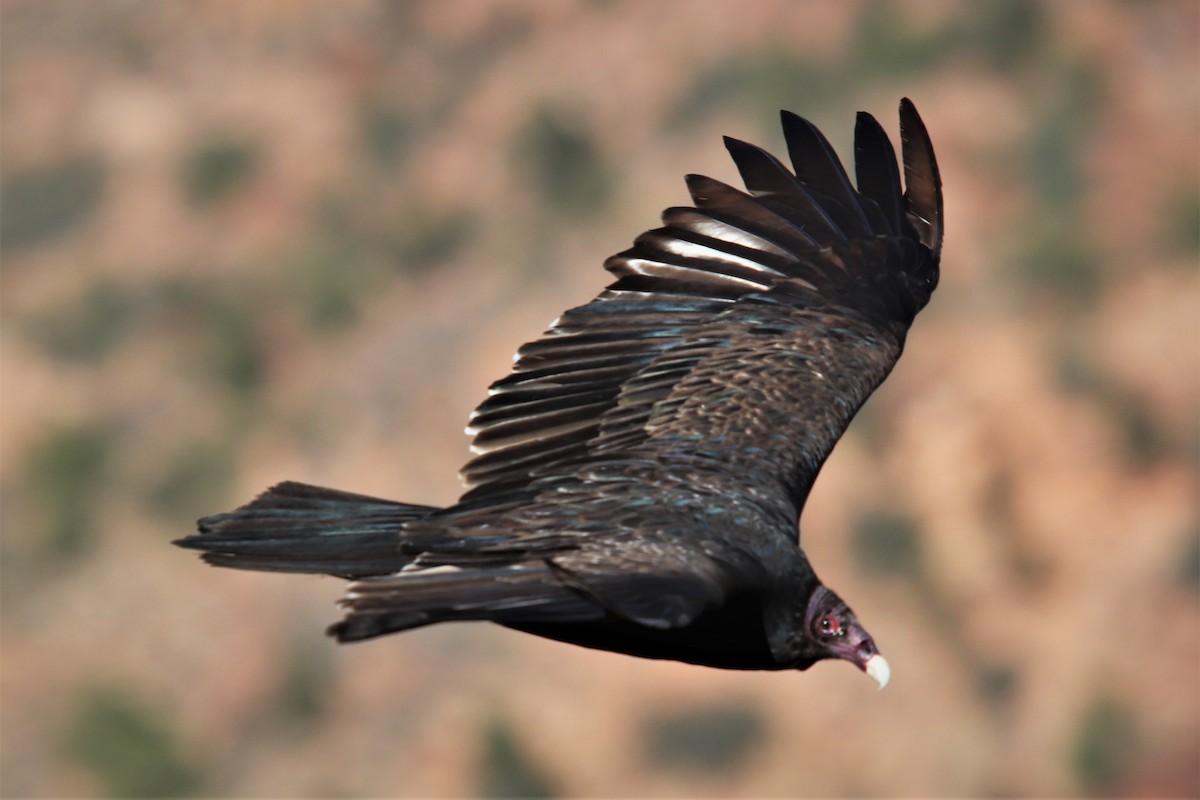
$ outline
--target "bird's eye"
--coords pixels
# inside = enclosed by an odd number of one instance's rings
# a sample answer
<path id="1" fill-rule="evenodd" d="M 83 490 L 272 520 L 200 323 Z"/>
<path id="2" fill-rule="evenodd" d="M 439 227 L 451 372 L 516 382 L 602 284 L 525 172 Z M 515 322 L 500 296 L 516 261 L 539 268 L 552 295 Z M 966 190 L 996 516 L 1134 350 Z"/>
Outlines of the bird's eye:
<path id="1" fill-rule="evenodd" d="M 829 636 L 841 636 L 845 634 L 838 618 L 831 615 L 821 617 L 820 624 L 820 629 L 822 634 Z"/>

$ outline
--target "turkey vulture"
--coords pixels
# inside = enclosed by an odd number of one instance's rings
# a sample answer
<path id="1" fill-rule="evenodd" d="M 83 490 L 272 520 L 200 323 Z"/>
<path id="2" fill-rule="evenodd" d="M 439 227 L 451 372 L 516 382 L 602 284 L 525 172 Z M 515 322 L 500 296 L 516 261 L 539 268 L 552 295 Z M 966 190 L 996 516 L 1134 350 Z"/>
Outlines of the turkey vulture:
<path id="1" fill-rule="evenodd" d="M 764 150 L 736 139 L 724 139 L 748 192 L 696 174 L 686 178 L 694 206 L 668 208 L 662 223 L 604 264 L 617 279 L 591 302 L 564 312 L 544 335 L 520 348 L 510 374 L 496 382 L 470 419 L 474 456 L 462 470 L 468 491 L 447 509 L 410 504 L 291 482 L 280 483 L 236 511 L 202 518 L 197 533 L 175 543 L 201 551 L 209 564 L 255 570 L 329 574 L 353 581 L 341 602 L 348 612 L 328 633 L 343 643 L 447 621 L 480 620 L 582 646 L 729 669 L 804 669 L 828 657 L 849 660 L 884 686 L 890 667 L 846 603 L 820 582 L 798 541 L 799 515 L 823 461 L 861 405 L 889 373 L 901 352 L 908 327 L 937 284 L 942 233 L 941 181 L 929 137 L 912 102 L 899 103 L 904 183 L 892 144 L 875 118 L 860 112 L 855 129 L 856 189 L 824 136 L 809 121 L 783 111 L 782 125 L 794 173 Z"/>

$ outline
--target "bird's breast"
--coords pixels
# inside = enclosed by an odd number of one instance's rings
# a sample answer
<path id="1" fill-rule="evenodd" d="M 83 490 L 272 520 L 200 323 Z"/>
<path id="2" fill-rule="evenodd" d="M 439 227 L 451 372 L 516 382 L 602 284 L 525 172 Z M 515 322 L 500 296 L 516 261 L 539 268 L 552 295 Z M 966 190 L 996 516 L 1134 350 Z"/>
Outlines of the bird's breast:
<path id="1" fill-rule="evenodd" d="M 593 622 L 512 624 L 507 627 L 558 641 L 646 658 L 675 660 L 700 665 L 727 669 L 772 670 L 785 668 L 777 663 L 771 652 L 765 632 L 761 601 L 756 595 L 734 595 L 719 608 L 706 610 L 690 624 L 681 628 L 656 629 L 611 615 Z"/>

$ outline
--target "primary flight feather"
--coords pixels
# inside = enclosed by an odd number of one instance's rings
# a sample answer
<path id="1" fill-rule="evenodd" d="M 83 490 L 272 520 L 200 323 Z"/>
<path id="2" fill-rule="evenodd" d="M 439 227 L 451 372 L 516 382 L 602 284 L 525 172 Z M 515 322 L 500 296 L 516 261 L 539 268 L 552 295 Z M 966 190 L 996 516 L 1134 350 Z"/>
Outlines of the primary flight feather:
<path id="1" fill-rule="evenodd" d="M 289 482 L 278 484 L 241 509 L 200 519 L 198 533 L 178 541 L 214 565 L 259 570 L 331 574 L 353 580 L 343 600 L 347 616 L 329 629 L 339 641 L 354 641 L 445 621 L 483 620 L 562 641 L 636 655 L 735 669 L 804 669 L 825 658 L 847 659 L 885 685 L 890 668 L 847 604 L 820 582 L 798 542 L 799 516 L 817 473 L 855 413 L 896 364 L 909 326 L 937 285 L 942 233 L 941 183 L 932 146 L 913 104 L 900 102 L 903 180 L 892 143 L 873 117 L 860 112 L 855 129 L 855 185 L 816 126 L 786 111 L 781 115 L 792 170 L 753 144 L 725 139 L 747 192 L 696 174 L 686 178 L 693 205 L 666 209 L 662 222 L 604 264 L 617 279 L 590 303 L 564 312 L 542 337 L 521 347 L 510 374 L 496 382 L 470 419 L 475 456 L 461 471 L 469 488 L 455 505 L 438 509 Z"/>

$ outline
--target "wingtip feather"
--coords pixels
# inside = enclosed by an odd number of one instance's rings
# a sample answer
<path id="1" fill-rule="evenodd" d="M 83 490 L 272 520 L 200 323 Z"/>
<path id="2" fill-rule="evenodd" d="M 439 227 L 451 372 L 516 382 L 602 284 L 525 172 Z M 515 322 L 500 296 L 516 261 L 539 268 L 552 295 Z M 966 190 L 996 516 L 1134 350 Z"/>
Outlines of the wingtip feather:
<path id="1" fill-rule="evenodd" d="M 905 198 L 908 217 L 925 245 L 933 252 L 935 258 L 940 257 L 944 225 L 943 218 L 942 183 L 933 147 L 925 125 L 914 104 L 909 98 L 905 97 L 900 102 L 899 110 L 902 152 L 905 176 Z"/>
<path id="2" fill-rule="evenodd" d="M 861 111 L 856 114 L 855 137 L 855 162 L 858 191 L 878 207 L 892 234 L 900 235 L 904 228 L 904 200 L 895 150 L 888 135 L 876 118 L 868 112 Z"/>

